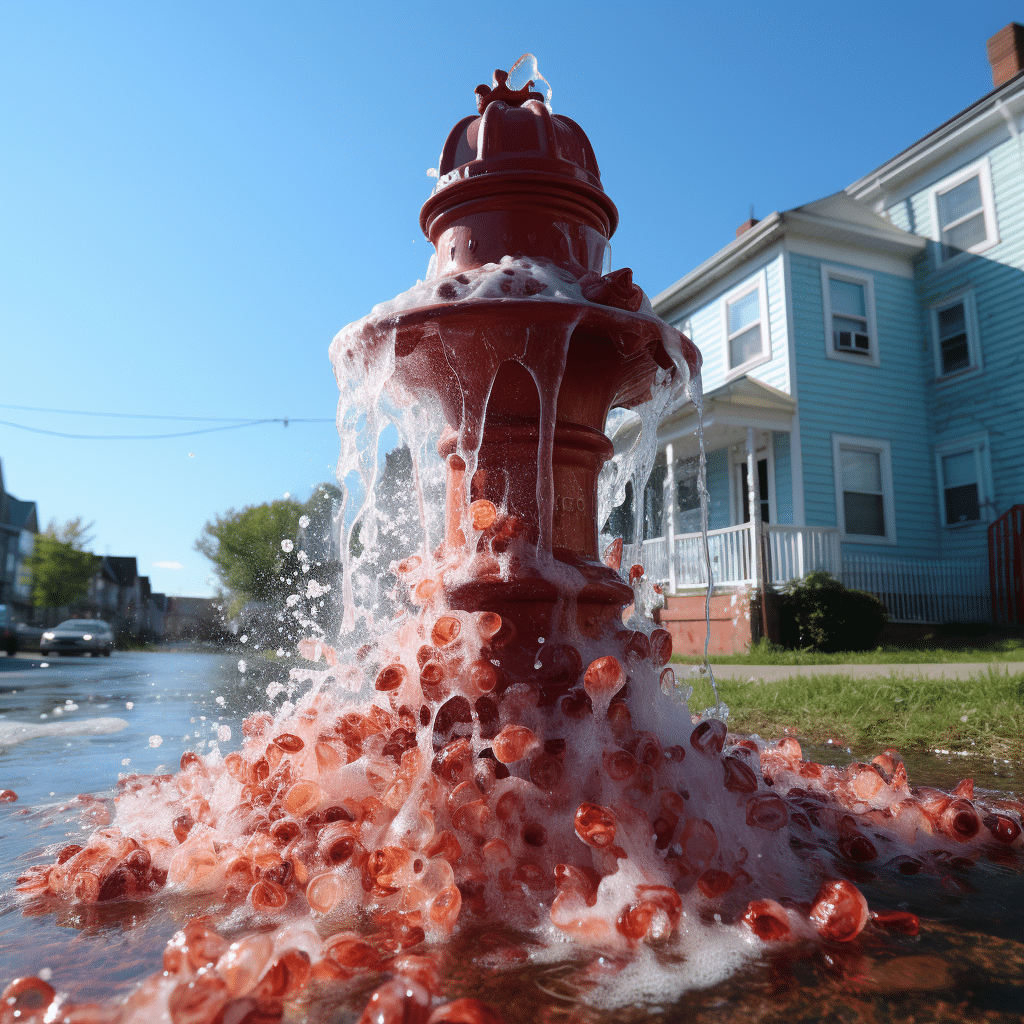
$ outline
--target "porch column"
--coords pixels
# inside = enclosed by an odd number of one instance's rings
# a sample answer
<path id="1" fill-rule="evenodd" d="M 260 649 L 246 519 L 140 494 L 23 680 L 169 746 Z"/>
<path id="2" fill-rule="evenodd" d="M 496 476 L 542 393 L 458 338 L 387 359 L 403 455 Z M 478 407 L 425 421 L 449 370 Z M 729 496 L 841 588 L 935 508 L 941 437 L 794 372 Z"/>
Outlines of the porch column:
<path id="1" fill-rule="evenodd" d="M 762 534 L 759 489 L 754 431 L 753 427 L 746 427 L 746 457 L 748 490 L 747 495 L 751 536 L 751 553 L 754 588 L 761 588 L 764 578 L 761 554 L 761 540 Z"/>
<path id="2" fill-rule="evenodd" d="M 669 587 L 670 593 L 675 593 L 677 585 L 674 541 L 676 532 L 675 516 L 676 506 L 676 487 L 674 469 L 674 453 L 673 446 L 670 442 L 665 448 L 666 466 L 666 473 L 664 483 L 664 498 L 663 502 Z"/>

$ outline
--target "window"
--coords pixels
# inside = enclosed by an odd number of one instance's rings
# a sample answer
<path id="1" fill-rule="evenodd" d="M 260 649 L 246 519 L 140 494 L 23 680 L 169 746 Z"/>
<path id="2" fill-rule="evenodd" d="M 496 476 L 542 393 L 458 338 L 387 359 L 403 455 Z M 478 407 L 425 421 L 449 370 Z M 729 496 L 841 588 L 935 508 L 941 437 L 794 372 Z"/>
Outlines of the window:
<path id="1" fill-rule="evenodd" d="M 821 269 L 826 353 L 829 357 L 861 364 L 879 365 L 872 275 L 823 264 Z"/>
<path id="2" fill-rule="evenodd" d="M 767 312 L 765 277 L 763 270 L 753 281 L 748 281 L 723 299 L 724 334 L 726 339 L 726 363 L 730 373 L 747 369 L 770 358 L 770 343 Z"/>
<path id="3" fill-rule="evenodd" d="M 833 450 L 838 522 L 843 540 L 870 543 L 895 544 L 896 538 L 890 449 L 888 442 L 870 438 L 862 438 L 833 434 Z"/>
<path id="4" fill-rule="evenodd" d="M 769 523 L 777 521 L 777 514 L 774 478 L 774 464 L 772 435 L 768 432 L 757 432 L 755 442 L 755 492 L 762 522 Z M 733 447 L 730 453 L 730 496 L 733 513 L 733 525 L 750 522 L 748 454 L 743 445 Z"/>
<path id="5" fill-rule="evenodd" d="M 935 353 L 935 372 L 937 379 L 981 368 L 976 316 L 973 293 L 968 292 L 951 299 L 946 300 L 932 308 L 932 329 Z"/>
<path id="6" fill-rule="evenodd" d="M 939 183 L 930 194 L 934 225 L 934 238 L 939 244 L 937 260 L 941 264 L 966 252 L 977 253 L 999 242 L 988 159 L 982 159 Z"/>
<path id="7" fill-rule="evenodd" d="M 936 465 L 939 485 L 941 522 L 947 527 L 957 527 L 988 520 L 987 509 L 990 503 L 987 499 L 989 469 L 987 435 L 981 434 L 936 446 Z"/>

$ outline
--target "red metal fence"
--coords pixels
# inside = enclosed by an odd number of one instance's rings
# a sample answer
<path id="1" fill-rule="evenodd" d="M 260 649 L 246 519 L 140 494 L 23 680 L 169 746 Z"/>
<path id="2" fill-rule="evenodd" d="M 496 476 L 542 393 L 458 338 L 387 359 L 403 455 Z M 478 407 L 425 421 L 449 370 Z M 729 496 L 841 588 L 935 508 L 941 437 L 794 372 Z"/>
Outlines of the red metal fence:
<path id="1" fill-rule="evenodd" d="M 1024 504 L 1017 504 L 1009 509 L 988 527 L 989 559 L 993 621 L 997 623 L 1024 624 Z"/>

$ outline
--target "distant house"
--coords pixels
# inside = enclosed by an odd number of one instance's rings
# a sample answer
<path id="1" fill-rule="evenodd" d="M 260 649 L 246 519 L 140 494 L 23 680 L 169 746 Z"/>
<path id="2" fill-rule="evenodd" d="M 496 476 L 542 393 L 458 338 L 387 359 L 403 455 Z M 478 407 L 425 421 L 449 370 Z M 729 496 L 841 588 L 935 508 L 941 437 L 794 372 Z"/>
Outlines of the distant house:
<path id="1" fill-rule="evenodd" d="M 29 560 L 34 549 L 35 536 L 38 531 L 38 521 L 35 501 L 22 501 L 7 493 L 3 476 L 2 462 L 0 462 L 0 603 L 12 606 L 16 616 L 24 620 L 31 618 L 32 608 Z"/>
<path id="2" fill-rule="evenodd" d="M 993 613 L 990 577 L 1014 587 L 1014 566 L 989 561 L 988 528 L 1024 500 L 1024 55 L 1024 26 L 1010 25 L 989 41 L 994 90 L 838 194 L 740 226 L 736 239 L 654 299 L 654 310 L 693 339 L 704 355 L 703 397 L 713 581 L 718 585 L 716 647 L 730 650 L 757 635 L 757 613 L 735 595 L 824 568 L 882 597 L 896 620 L 930 622 L 987 620 Z M 644 550 L 631 553 L 668 584 L 670 597 L 663 616 L 683 645 L 703 632 L 703 600 L 688 597 L 706 578 L 698 530 L 696 408 L 688 400 L 667 412 L 658 429 L 661 458 L 644 496 Z M 628 444 L 637 425 L 628 419 L 618 428 L 617 447 Z"/>

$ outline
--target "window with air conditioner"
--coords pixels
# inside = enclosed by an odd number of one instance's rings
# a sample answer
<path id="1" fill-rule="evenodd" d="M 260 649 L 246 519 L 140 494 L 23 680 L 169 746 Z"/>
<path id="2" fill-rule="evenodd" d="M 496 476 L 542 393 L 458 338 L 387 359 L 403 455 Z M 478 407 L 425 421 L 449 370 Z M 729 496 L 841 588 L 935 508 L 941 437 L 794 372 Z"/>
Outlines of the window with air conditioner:
<path id="1" fill-rule="evenodd" d="M 978 253 L 999 242 L 989 162 L 984 158 L 946 178 L 932 189 L 930 196 L 934 227 L 932 236 L 938 244 L 937 260 L 940 265 L 966 253 Z"/>
<path id="2" fill-rule="evenodd" d="M 836 266 L 823 265 L 821 269 L 826 353 L 829 357 L 862 365 L 879 365 L 879 350 L 877 340 L 873 279 L 871 275 Z"/>

